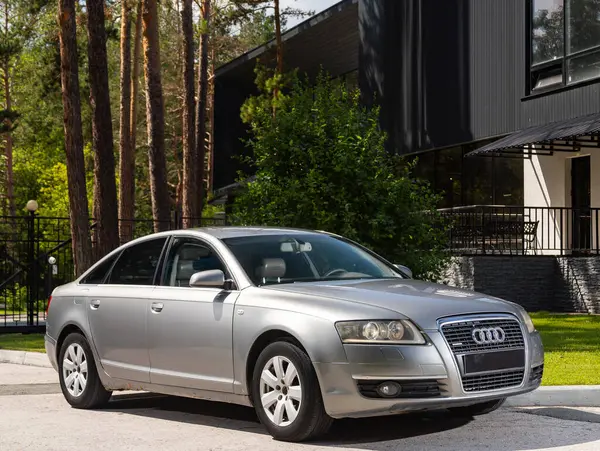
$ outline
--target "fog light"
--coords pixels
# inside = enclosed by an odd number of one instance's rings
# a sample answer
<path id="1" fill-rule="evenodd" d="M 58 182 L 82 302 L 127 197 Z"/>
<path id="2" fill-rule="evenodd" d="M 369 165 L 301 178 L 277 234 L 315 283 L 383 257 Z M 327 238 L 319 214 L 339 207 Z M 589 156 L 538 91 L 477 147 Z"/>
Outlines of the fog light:
<path id="1" fill-rule="evenodd" d="M 384 382 L 377 387 L 377 392 L 380 396 L 385 397 L 392 398 L 390 397 L 395 397 L 402 391 L 400 384 L 393 382 Z"/>

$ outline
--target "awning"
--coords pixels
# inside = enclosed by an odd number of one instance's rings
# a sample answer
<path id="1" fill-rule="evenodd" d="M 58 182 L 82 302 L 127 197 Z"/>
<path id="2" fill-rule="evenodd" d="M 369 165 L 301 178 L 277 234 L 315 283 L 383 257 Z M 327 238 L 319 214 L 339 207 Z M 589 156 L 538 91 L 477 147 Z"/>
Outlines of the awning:
<path id="1" fill-rule="evenodd" d="M 596 113 L 559 122 L 555 122 L 539 126 L 530 127 L 514 133 L 467 154 L 469 156 L 513 155 L 517 154 L 538 155 L 550 155 L 554 152 L 578 152 L 583 149 L 592 148 L 600 148 L 600 114 Z"/>

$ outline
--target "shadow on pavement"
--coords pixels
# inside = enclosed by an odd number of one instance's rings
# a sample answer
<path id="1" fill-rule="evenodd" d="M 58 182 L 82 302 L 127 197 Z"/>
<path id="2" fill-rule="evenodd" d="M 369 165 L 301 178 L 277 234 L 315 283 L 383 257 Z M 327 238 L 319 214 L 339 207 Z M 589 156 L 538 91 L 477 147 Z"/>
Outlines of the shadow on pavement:
<path id="1" fill-rule="evenodd" d="M 106 411 L 119 412 L 167 420 L 252 432 L 265 435 L 267 434 L 252 408 L 229 404 L 151 394 L 134 394 L 132 395 L 114 395 Z M 330 446 L 380 442 L 437 433 L 461 427 L 468 423 L 472 419 L 449 417 L 446 411 L 431 413 L 361 419 L 348 419 L 336 421 L 331 430 L 319 443 L 324 446 Z"/>
<path id="2" fill-rule="evenodd" d="M 550 417 L 558 419 L 582 422 L 595 423 L 600 423 L 600 414 L 572 408 L 560 407 L 550 407 L 546 408 L 541 408 L 521 409 L 518 411 L 534 415 Z"/>
<path id="3" fill-rule="evenodd" d="M 253 409 L 237 405 L 170 396 L 159 395 L 147 393 L 122 395 L 114 394 L 107 408 L 102 410 L 106 411 L 119 412 L 171 421 L 181 422 L 237 430 L 246 430 L 257 433 L 266 434 L 258 420 Z"/>
<path id="4" fill-rule="evenodd" d="M 600 438 L 600 429 L 590 424 L 600 422 L 600 414 L 563 408 L 525 410 L 519 409 L 501 409 L 496 412 L 475 419 L 456 417 L 446 410 L 362 419 L 348 419 L 336 421 L 328 434 L 317 442 L 311 443 L 322 447 L 362 449 L 372 451 L 385 451 L 399 449 L 408 449 L 458 451 L 474 451 L 484 449 L 492 451 L 532 451 L 584 444 L 591 444 L 592 448 Z M 142 393 L 130 395 L 114 395 L 106 411 L 122 413 L 145 417 L 267 435 L 265 430 L 258 420 L 253 409 L 241 406 L 192 399 Z M 556 422 L 564 419 L 577 421 L 571 427 Z"/>

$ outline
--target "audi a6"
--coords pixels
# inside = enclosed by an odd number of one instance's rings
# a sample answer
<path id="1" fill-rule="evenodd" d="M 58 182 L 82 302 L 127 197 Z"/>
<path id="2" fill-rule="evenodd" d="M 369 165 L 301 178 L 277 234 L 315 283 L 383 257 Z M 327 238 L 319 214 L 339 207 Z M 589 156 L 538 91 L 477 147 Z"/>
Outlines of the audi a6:
<path id="1" fill-rule="evenodd" d="M 157 233 L 132 241 L 104 257 L 74 282 L 56 288 L 50 297 L 45 346 L 67 402 L 75 408 L 91 409 L 106 405 L 113 391 L 137 390 L 252 406 L 269 434 L 281 441 L 304 441 L 324 434 L 335 419 L 398 414 L 417 410 L 446 409 L 464 417 L 488 413 L 500 407 L 506 398 L 532 391 L 541 385 L 544 357 L 541 339 L 526 311 L 519 305 L 490 296 L 413 279 L 410 269 L 391 262 L 349 239 L 325 232 L 274 228 L 225 227 L 194 229 Z"/>

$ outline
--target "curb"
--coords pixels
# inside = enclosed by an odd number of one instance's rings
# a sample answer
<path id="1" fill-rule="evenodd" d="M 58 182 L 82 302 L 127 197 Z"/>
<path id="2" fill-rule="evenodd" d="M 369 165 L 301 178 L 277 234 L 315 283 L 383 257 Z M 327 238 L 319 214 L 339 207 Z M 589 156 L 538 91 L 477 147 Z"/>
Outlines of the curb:
<path id="1" fill-rule="evenodd" d="M 45 353 L 34 352 L 18 351 L 4 350 L 0 349 L 0 363 L 7 363 L 48 368 L 52 368 L 47 356 Z"/>
<path id="2" fill-rule="evenodd" d="M 547 386 L 541 387 L 532 392 L 526 394 L 509 397 L 503 405 L 509 407 L 600 407 L 600 385 L 592 386 Z"/>

